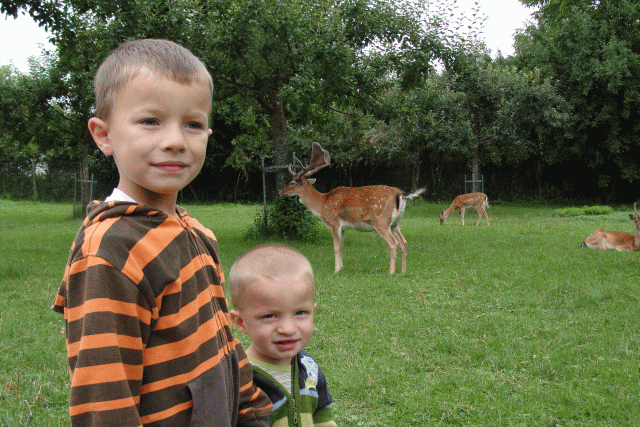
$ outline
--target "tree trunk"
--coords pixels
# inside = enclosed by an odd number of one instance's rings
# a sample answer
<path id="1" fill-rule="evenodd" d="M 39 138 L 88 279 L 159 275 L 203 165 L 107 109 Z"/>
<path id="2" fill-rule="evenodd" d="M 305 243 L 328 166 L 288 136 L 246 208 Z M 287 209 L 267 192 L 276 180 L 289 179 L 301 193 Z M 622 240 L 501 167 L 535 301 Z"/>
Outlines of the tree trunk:
<path id="1" fill-rule="evenodd" d="M 420 172 L 422 164 L 422 160 L 421 159 L 422 155 L 420 152 L 416 157 L 415 162 L 414 160 L 413 177 L 413 181 L 412 185 L 413 185 L 412 189 L 418 188 L 419 183 L 420 179 Z"/>
<path id="2" fill-rule="evenodd" d="M 280 88 L 277 88 L 272 95 L 269 104 L 270 109 L 269 116 L 272 132 L 272 137 L 274 149 L 274 164 L 279 166 L 287 164 L 288 154 L 288 129 L 284 115 Z M 288 181 L 287 169 L 283 168 L 279 168 L 276 172 L 276 183 L 277 189 L 281 187 Z"/>
<path id="3" fill-rule="evenodd" d="M 536 177 L 538 184 L 538 196 L 541 200 L 543 195 L 542 175 L 543 171 L 543 166 L 542 161 L 540 158 L 538 161 Z"/>
<path id="4" fill-rule="evenodd" d="M 37 187 L 36 174 L 37 163 L 35 158 L 32 158 L 31 160 L 32 174 L 33 199 L 37 199 L 38 197 Z"/>
<path id="5" fill-rule="evenodd" d="M 472 173 L 472 192 L 481 192 L 481 176 L 479 154 L 479 143 L 476 137 L 472 153 L 471 165 Z"/>
<path id="6" fill-rule="evenodd" d="M 82 152 L 80 160 L 80 177 L 81 181 L 80 186 L 80 202 L 82 206 L 87 206 L 90 201 L 91 195 L 89 189 L 89 164 L 88 145 L 87 134 L 84 134 L 82 142 Z"/>

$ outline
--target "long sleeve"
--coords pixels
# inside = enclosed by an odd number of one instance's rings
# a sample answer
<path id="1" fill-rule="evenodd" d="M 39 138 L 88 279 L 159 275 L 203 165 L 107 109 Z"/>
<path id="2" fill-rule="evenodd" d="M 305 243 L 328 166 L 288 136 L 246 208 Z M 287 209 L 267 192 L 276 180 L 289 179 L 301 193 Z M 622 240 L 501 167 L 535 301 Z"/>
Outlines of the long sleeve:
<path id="1" fill-rule="evenodd" d="M 65 307 L 68 360 L 71 379 L 70 402 L 70 415 L 74 426 L 96 426 L 101 425 L 138 426 L 143 425 L 139 410 L 141 385 L 143 380 L 143 350 L 150 334 L 151 310 L 147 302 L 133 283 L 105 261 L 96 257 L 87 257 L 81 265 L 76 264 L 67 284 L 68 289 L 73 290 L 65 295 Z M 94 282 L 106 285 L 94 287 Z"/>

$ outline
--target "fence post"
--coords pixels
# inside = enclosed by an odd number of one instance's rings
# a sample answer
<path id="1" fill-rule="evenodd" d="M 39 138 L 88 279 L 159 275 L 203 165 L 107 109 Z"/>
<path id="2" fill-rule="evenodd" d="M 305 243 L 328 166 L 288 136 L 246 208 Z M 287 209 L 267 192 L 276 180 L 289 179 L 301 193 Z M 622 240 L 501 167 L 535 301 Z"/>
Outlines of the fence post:
<path id="1" fill-rule="evenodd" d="M 93 198 L 93 184 L 98 182 L 94 180 L 94 175 L 92 174 L 90 180 L 86 180 L 78 179 L 76 174 L 74 172 L 74 197 L 72 209 L 73 209 L 73 216 L 75 219 L 84 215 L 77 215 L 76 209 L 77 193 L 77 187 L 78 183 L 82 184 L 83 183 L 90 183 L 89 198 L 91 201 Z M 83 201 L 78 202 L 81 204 Z"/>
<path id="2" fill-rule="evenodd" d="M 267 204 L 266 181 L 266 172 L 274 172 L 279 169 L 287 168 L 289 165 L 276 165 L 265 167 L 264 156 L 261 156 L 262 175 L 263 191 L 263 199 L 264 213 L 265 229 L 268 225 L 267 220 Z M 295 169 L 296 163 L 295 151 L 292 154 L 292 164 Z"/>
<path id="3" fill-rule="evenodd" d="M 267 228 L 268 230 L 267 208 L 266 182 L 266 174 L 264 160 L 264 156 L 261 156 L 262 175 L 263 197 L 264 220 L 265 231 Z"/>
<path id="4" fill-rule="evenodd" d="M 473 184 L 477 182 L 477 183 L 481 183 L 482 190 L 481 190 L 484 194 L 484 175 L 481 175 L 481 179 L 479 180 L 473 180 L 473 176 L 468 181 L 465 173 L 464 178 L 464 185 L 465 193 L 470 193 L 467 189 L 467 184 L 470 183 L 471 185 L 471 190 L 473 190 Z"/>

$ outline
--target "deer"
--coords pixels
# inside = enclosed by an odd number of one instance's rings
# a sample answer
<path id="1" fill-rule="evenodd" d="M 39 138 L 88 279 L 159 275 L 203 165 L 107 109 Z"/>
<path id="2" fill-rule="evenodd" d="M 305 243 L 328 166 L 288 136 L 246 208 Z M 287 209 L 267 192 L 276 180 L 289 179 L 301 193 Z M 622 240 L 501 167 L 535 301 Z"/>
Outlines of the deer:
<path id="1" fill-rule="evenodd" d="M 616 231 L 605 231 L 601 228 L 596 230 L 587 237 L 582 243 L 581 248 L 586 248 L 601 249 L 605 250 L 610 249 L 614 249 L 620 251 L 634 251 L 640 249 L 640 217 L 637 211 L 637 203 L 634 203 L 634 215 L 629 214 L 629 218 L 634 221 L 636 230 L 635 235 L 629 233 Z"/>
<path id="2" fill-rule="evenodd" d="M 464 216 L 466 207 L 474 206 L 479 216 L 476 226 L 480 224 L 483 216 L 485 217 L 487 226 L 489 225 L 489 218 L 485 208 L 488 207 L 488 198 L 485 193 L 477 192 L 470 193 L 459 195 L 455 198 L 450 206 L 447 210 L 443 210 L 440 214 L 440 224 L 443 225 L 450 214 L 456 210 L 460 210 L 462 224 L 464 227 Z"/>
<path id="3" fill-rule="evenodd" d="M 390 248 L 390 259 L 389 274 L 395 274 L 398 246 L 402 254 L 401 272 L 406 273 L 407 242 L 400 230 L 400 221 L 404 215 L 407 199 L 413 199 L 425 191 L 423 187 L 407 193 L 398 188 L 382 185 L 377 185 L 358 187 L 337 187 L 326 193 L 321 193 L 313 187 L 316 179 L 309 176 L 330 165 L 331 158 L 328 152 L 316 141 L 312 145 L 312 154 L 310 163 L 306 165 L 301 164 L 302 170 L 296 174 L 291 163 L 288 168 L 293 179 L 278 191 L 280 195 L 298 196 L 301 203 L 305 205 L 312 213 L 321 218 L 324 223 L 332 232 L 335 258 L 335 274 L 343 269 L 342 252 L 345 229 L 353 229 L 361 231 L 376 231 Z"/>

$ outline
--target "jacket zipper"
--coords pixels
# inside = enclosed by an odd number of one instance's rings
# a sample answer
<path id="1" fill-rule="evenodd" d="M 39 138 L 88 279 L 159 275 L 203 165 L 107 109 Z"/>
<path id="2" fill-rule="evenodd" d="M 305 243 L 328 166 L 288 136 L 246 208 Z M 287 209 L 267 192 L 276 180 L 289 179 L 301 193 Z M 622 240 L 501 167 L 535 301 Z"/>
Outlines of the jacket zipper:
<path id="1" fill-rule="evenodd" d="M 185 217 L 180 215 L 179 219 L 184 228 L 190 233 L 191 237 L 191 241 L 195 248 L 198 255 L 198 259 L 200 263 L 201 268 L 203 269 L 206 267 L 202 261 L 202 257 L 203 253 L 198 243 L 200 239 L 196 232 L 192 228 L 188 223 Z M 211 298 L 211 304 L 214 305 L 215 296 L 212 290 L 212 285 L 210 282 L 207 287 Z M 215 312 L 216 308 L 214 307 L 213 309 Z"/>
<path id="2" fill-rule="evenodd" d="M 295 366 L 292 362 L 292 365 L 291 370 L 292 368 L 291 377 L 291 389 L 292 391 L 291 396 L 293 408 L 293 423 L 294 425 L 298 425 L 297 404 L 295 397 Z M 293 360 L 294 364 L 295 362 L 295 357 Z"/>

